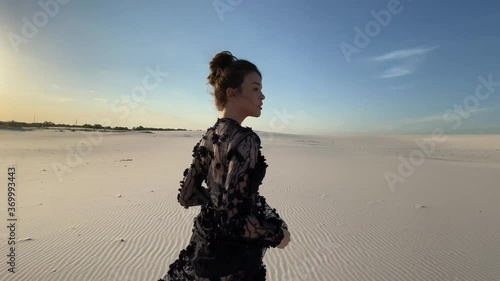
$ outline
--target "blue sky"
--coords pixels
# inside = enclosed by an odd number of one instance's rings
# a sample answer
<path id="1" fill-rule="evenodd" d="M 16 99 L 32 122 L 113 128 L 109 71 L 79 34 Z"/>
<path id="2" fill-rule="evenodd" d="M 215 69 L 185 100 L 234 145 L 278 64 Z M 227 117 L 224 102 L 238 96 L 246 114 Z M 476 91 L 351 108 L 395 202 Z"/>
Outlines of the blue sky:
<path id="1" fill-rule="evenodd" d="M 112 126 L 143 126 L 205 129 L 213 124 L 219 113 L 214 107 L 207 83 L 208 63 L 218 51 L 229 50 L 237 57 L 253 61 L 263 73 L 264 108 L 260 118 L 248 117 L 243 124 L 258 130 L 280 132 L 330 135 L 351 134 L 431 134 L 434 128 L 441 128 L 446 133 L 500 133 L 500 1 L 383 1 L 375 0 L 353 1 L 251 1 L 247 0 L 193 1 L 79 1 L 40 0 L 44 3 L 57 3 L 57 11 L 47 17 L 47 23 L 43 25 L 43 8 L 38 1 L 9 1 L 2 1 L 0 16 L 2 38 L 0 48 L 3 64 L 0 92 L 0 120 L 15 120 L 31 122 L 35 114 L 38 121 L 48 120 L 59 123 L 99 123 L 106 118 Z M 141 99 L 124 102 L 149 74 L 147 67 L 165 73 L 154 88 L 145 92 Z M 26 33 L 24 17 L 38 30 L 32 34 Z M 468 105 L 461 113 L 454 112 L 455 106 Z M 492 81 L 490 86 L 481 84 L 479 77 Z M 129 107 L 126 115 L 115 109 Z M 365 36 L 369 41 L 356 39 Z M 378 22 L 374 14 L 381 15 Z M 346 53 L 345 45 L 352 53 Z"/>

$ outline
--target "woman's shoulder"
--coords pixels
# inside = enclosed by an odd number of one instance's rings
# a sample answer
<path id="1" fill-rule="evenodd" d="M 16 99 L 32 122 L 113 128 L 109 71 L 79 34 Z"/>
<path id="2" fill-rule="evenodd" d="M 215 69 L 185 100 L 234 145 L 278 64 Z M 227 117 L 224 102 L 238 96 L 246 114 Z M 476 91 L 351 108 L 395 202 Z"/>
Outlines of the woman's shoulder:
<path id="1" fill-rule="evenodd" d="M 256 132 L 254 131 L 249 127 L 243 128 L 242 126 L 234 136 L 231 140 L 232 144 L 233 147 L 242 144 L 243 142 L 246 144 L 256 144 L 260 146 L 261 142 L 260 138 Z"/>
<path id="2" fill-rule="evenodd" d="M 258 134 L 250 127 L 246 126 L 242 126 L 231 121 L 220 122 L 222 121 L 219 118 L 214 126 L 208 128 L 202 138 L 206 141 L 210 141 L 214 144 L 228 143 L 227 144 L 228 151 L 232 148 L 237 147 L 243 143 L 247 144 L 254 144 L 256 143 L 259 147 L 261 144 L 261 140 Z"/>

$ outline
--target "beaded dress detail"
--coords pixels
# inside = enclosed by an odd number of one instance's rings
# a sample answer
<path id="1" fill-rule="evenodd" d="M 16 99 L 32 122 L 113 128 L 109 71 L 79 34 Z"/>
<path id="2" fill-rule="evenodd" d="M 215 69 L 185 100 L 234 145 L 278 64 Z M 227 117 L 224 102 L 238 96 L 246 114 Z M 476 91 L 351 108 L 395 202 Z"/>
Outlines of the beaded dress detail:
<path id="1" fill-rule="evenodd" d="M 261 153 L 261 142 L 259 136 L 249 127 L 242 127 L 236 120 L 229 118 L 218 118 L 215 124 L 208 129 L 193 149 L 193 159 L 190 167 L 185 169 L 177 198 L 180 204 L 184 207 L 201 206 L 200 213 L 195 217 L 190 241 L 186 248 L 180 251 L 178 258 L 170 266 L 166 275 L 157 281 L 181 281 L 185 280 L 202 281 L 261 281 L 266 279 L 266 269 L 262 259 L 267 249 L 276 247 L 284 237 L 282 229 L 287 229 L 286 223 L 282 220 L 277 211 L 269 206 L 264 197 L 259 194 L 259 188 L 265 176 L 267 166 L 265 157 Z M 202 269 L 205 276 L 196 276 L 200 271 L 198 263 L 193 262 L 213 244 L 216 250 L 209 252 L 210 267 Z M 243 257 L 244 261 L 241 266 L 235 264 L 239 258 L 233 257 Z M 228 268 L 238 268 L 228 273 Z M 230 258 L 226 263 L 225 258 Z"/>

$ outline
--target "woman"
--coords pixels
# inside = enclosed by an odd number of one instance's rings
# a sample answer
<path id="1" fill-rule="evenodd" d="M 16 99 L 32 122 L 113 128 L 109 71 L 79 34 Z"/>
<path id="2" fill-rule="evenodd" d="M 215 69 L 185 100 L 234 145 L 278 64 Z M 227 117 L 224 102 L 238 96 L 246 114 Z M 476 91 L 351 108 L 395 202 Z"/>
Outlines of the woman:
<path id="1" fill-rule="evenodd" d="M 274 209 L 267 204 L 265 198 L 259 195 L 259 187 L 265 175 L 267 165 L 260 149 L 260 138 L 251 128 L 240 125 L 247 116 L 260 117 L 264 98 L 262 91 L 262 79 L 260 71 L 249 61 L 236 59 L 230 52 L 225 51 L 216 55 L 210 63 L 209 83 L 214 87 L 215 106 L 222 113 L 213 126 L 209 128 L 194 148 L 192 164 L 184 172 L 178 199 L 179 203 L 187 208 L 191 206 L 201 206 L 201 211 L 194 221 L 193 233 L 189 245 L 181 251 L 178 259 L 170 265 L 169 271 L 160 281 L 196 280 L 201 281 L 254 281 L 265 280 L 266 272 L 263 260 L 266 249 L 270 247 L 285 248 L 290 240 L 290 234 L 285 223 Z M 201 186 L 204 180 L 208 188 Z"/>

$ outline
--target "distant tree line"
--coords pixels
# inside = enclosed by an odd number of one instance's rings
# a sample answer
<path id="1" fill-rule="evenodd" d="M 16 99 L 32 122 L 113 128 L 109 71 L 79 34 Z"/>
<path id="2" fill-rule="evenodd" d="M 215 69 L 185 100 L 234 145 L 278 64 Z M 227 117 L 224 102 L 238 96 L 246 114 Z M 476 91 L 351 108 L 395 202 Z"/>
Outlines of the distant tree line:
<path id="1" fill-rule="evenodd" d="M 59 127 L 63 127 L 80 128 L 109 130 L 132 131 L 140 130 L 159 131 L 187 131 L 186 129 L 176 128 L 178 129 L 170 128 L 151 128 L 140 126 L 130 129 L 127 127 L 119 127 L 103 126 L 100 124 L 96 124 L 92 125 L 88 124 L 80 125 L 56 124 L 50 121 L 46 121 L 42 123 L 34 123 L 18 122 L 13 120 L 11 121 L 0 121 L 0 128 L 8 128 L 31 127 L 38 128 Z"/>
<path id="2" fill-rule="evenodd" d="M 178 129 L 170 128 L 161 128 L 147 127 L 140 126 L 136 127 L 133 127 L 132 130 L 140 130 L 157 131 L 187 131 L 186 129 L 176 128 Z"/>

